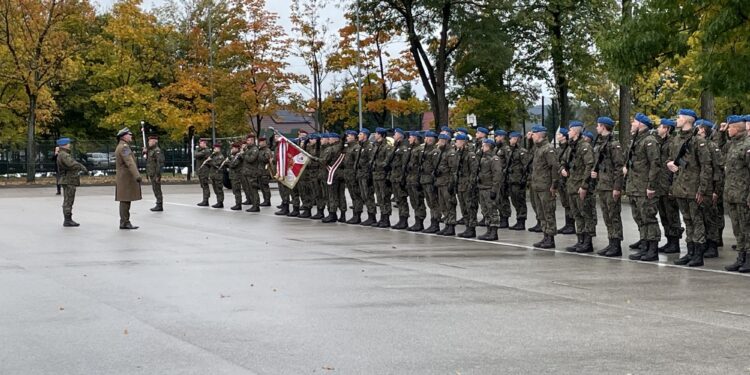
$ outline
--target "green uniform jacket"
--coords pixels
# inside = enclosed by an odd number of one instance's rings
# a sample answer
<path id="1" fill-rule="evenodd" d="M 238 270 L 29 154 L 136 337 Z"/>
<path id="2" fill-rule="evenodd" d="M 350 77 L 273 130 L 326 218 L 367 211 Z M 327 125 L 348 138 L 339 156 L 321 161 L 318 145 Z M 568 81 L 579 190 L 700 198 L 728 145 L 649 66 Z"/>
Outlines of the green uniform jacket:
<path id="1" fill-rule="evenodd" d="M 408 151 L 409 155 L 407 156 L 408 162 L 405 166 L 406 182 L 407 186 L 413 186 L 421 184 L 420 179 L 421 175 L 420 168 L 424 154 L 425 144 L 414 144 L 409 146 Z"/>
<path id="2" fill-rule="evenodd" d="M 569 176 L 566 183 L 566 190 L 568 194 L 571 194 L 577 192 L 579 188 L 588 189 L 588 185 L 587 182 L 595 163 L 593 149 L 590 143 L 579 138 L 570 148 L 575 147 L 576 149 L 574 157 L 570 165 Z"/>
<path id="3" fill-rule="evenodd" d="M 226 162 L 222 167 L 222 164 L 225 158 L 221 152 L 217 152 L 219 153 L 212 154 L 206 166 L 209 167 L 209 178 L 216 180 L 222 180 L 222 175 L 221 170 L 226 166 Z"/>
<path id="4" fill-rule="evenodd" d="M 746 204 L 750 205 L 750 196 L 748 186 L 750 186 L 750 139 L 745 133 L 731 138 L 728 142 L 728 148 L 725 165 L 725 170 L 726 182 L 724 186 L 724 201 L 728 203 L 739 204 Z"/>
<path id="5" fill-rule="evenodd" d="M 724 157 L 722 152 L 718 145 L 714 142 L 708 139 L 707 145 L 711 154 L 712 168 L 713 173 L 712 176 L 711 192 L 720 195 L 723 193 L 724 183 Z"/>
<path id="6" fill-rule="evenodd" d="M 660 172 L 656 192 L 657 196 L 664 196 L 670 193 L 673 176 L 672 172 L 668 169 L 666 165 L 676 142 L 676 138 L 670 134 L 663 138 L 657 136 L 655 137 L 659 145 L 660 153 Z"/>
<path id="7" fill-rule="evenodd" d="M 402 178 L 404 175 L 405 164 L 409 155 L 409 146 L 408 141 L 403 140 L 395 142 L 391 152 L 393 156 L 389 156 L 391 161 L 390 168 L 390 181 L 394 184 L 401 184 Z"/>
<path id="8" fill-rule="evenodd" d="M 600 153 L 604 153 L 603 159 L 599 165 L 599 169 L 596 188 L 597 191 L 610 191 L 614 190 L 623 191 L 624 178 L 622 170 L 625 162 L 622 147 L 618 140 L 614 136 L 614 134 L 610 134 L 608 141 L 605 137 L 598 137 L 594 150 L 594 161 L 598 160 Z"/>
<path id="9" fill-rule="evenodd" d="M 389 166 L 387 166 L 391 152 L 393 152 L 393 147 L 389 145 L 386 139 L 383 139 L 380 143 L 376 142 L 373 147 L 374 147 L 372 165 L 372 176 L 373 180 L 377 181 L 386 179 L 386 174 L 387 176 Z"/>
<path id="10" fill-rule="evenodd" d="M 497 193 L 499 193 L 503 169 L 500 157 L 491 153 L 485 153 L 479 161 L 478 180 L 478 188 L 481 190 L 491 190 Z"/>
<path id="11" fill-rule="evenodd" d="M 212 151 L 208 148 L 203 148 L 197 147 L 194 154 L 195 160 L 195 167 L 197 168 L 196 172 L 199 177 L 207 178 L 209 175 L 209 170 L 208 166 L 204 164 L 210 155 Z"/>
<path id="12" fill-rule="evenodd" d="M 420 184 L 434 184 L 435 180 L 434 176 L 437 172 L 436 168 L 441 150 L 434 144 L 430 145 L 424 144 L 421 152 L 419 155 L 422 172 L 420 176 Z"/>
<path id="13" fill-rule="evenodd" d="M 251 177 L 256 177 L 260 175 L 258 167 L 259 148 L 255 145 L 246 146 L 245 150 L 241 151 L 243 163 L 242 168 L 242 172 L 244 176 Z"/>
<path id="14" fill-rule="evenodd" d="M 84 165 L 74 160 L 68 149 L 61 148 L 57 157 L 57 164 L 59 172 L 60 184 L 63 185 L 80 186 L 80 173 L 86 173 L 88 172 Z"/>
<path id="15" fill-rule="evenodd" d="M 162 170 L 165 163 L 165 159 L 163 154 L 158 146 L 149 147 L 147 153 L 147 163 L 146 172 L 149 177 L 161 176 Z"/>
<path id="16" fill-rule="evenodd" d="M 559 181 L 559 173 L 560 167 L 558 155 L 554 148 L 545 138 L 544 140 L 534 146 L 534 152 L 532 165 L 531 182 L 531 188 L 535 191 L 547 191 L 554 186 L 556 188 Z"/>
<path id="17" fill-rule="evenodd" d="M 693 199 L 698 191 L 707 196 L 712 193 L 713 168 L 710 147 L 706 140 L 696 136 L 689 140 L 693 131 L 680 131 L 678 141 L 679 145 L 670 157 L 670 161 L 674 161 L 678 153 L 684 142 L 690 142 L 687 150 L 682 159 L 687 163 L 680 167 L 675 175 L 672 186 L 672 195 L 677 198 L 686 198 Z"/>
<path id="18" fill-rule="evenodd" d="M 439 151 L 435 163 L 435 186 L 447 186 L 453 183 L 453 179 L 458 166 L 458 159 L 456 151 L 451 145 L 446 145 L 443 147 L 436 147 Z"/>
<path id="19" fill-rule="evenodd" d="M 258 158 L 260 169 L 261 167 L 260 173 L 262 177 L 271 178 L 271 172 L 269 172 L 268 165 L 272 168 L 270 170 L 275 172 L 274 153 L 267 145 L 259 148 Z"/>
<path id="20" fill-rule="evenodd" d="M 475 152 L 469 148 L 467 144 L 463 150 L 456 150 L 458 160 L 457 171 L 457 179 L 458 191 L 462 192 L 470 190 L 476 182 L 479 165 L 479 160 L 477 157 Z"/>
<path id="21" fill-rule="evenodd" d="M 142 199 L 140 183 L 136 180 L 140 175 L 137 166 L 135 156 L 127 142 L 121 140 L 115 150 L 116 160 L 116 201 L 130 202 Z"/>
<path id="22" fill-rule="evenodd" d="M 326 170 L 326 177 L 327 175 L 327 171 L 325 168 L 321 168 L 321 163 L 313 158 L 311 158 L 308 164 L 302 177 L 305 180 L 310 181 L 318 177 L 321 173 L 321 169 Z M 321 153 L 319 142 L 313 145 L 308 141 L 302 148 L 309 154 L 314 157 L 319 158 Z M 262 171 L 266 166 L 262 163 L 258 163 L 259 169 Z"/>
<path id="23" fill-rule="evenodd" d="M 242 177 L 242 172 L 241 170 L 242 166 L 242 162 L 241 153 L 238 151 L 237 153 L 230 156 L 230 160 L 224 165 L 227 165 L 230 180 L 236 181 L 238 179 Z"/>
<path id="24" fill-rule="evenodd" d="M 371 142 L 366 140 L 360 144 L 360 150 L 357 159 L 355 160 L 356 178 L 359 179 L 371 179 L 371 172 L 370 168 L 373 155 L 374 148 Z"/>
<path id="25" fill-rule="evenodd" d="M 646 189 L 655 191 L 658 187 L 658 182 L 661 171 L 659 146 L 654 136 L 645 131 L 636 134 L 633 152 L 631 159 L 632 167 L 628 169 L 626 193 L 630 196 L 646 196 Z"/>
<path id="26" fill-rule="evenodd" d="M 532 157 L 531 153 L 519 145 L 512 147 L 508 159 L 510 165 L 507 173 L 509 174 L 507 178 L 509 185 L 523 185 L 527 180 L 527 167 Z M 508 168 L 507 165 L 502 168 Z"/>

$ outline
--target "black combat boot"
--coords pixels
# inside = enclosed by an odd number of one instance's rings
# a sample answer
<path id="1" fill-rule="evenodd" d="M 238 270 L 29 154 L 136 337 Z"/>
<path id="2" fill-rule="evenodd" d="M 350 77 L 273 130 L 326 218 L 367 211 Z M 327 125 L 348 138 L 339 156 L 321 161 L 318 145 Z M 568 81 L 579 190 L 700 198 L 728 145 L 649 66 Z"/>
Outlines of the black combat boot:
<path id="1" fill-rule="evenodd" d="M 565 248 L 566 251 L 571 252 L 577 252 L 578 249 L 583 245 L 584 241 L 584 235 L 582 234 L 577 234 L 577 241 L 575 244 Z"/>
<path id="2" fill-rule="evenodd" d="M 289 205 L 287 204 L 282 204 L 279 211 L 278 211 L 273 214 L 280 216 L 285 216 L 289 214 Z"/>
<path id="3" fill-rule="evenodd" d="M 392 229 L 403 230 L 408 228 L 408 217 L 399 216 L 399 220 L 396 224 L 391 227 Z"/>
<path id="4" fill-rule="evenodd" d="M 634 243 L 629 245 L 629 248 L 632 249 L 640 249 L 642 245 L 643 240 L 638 239 L 640 240 Z"/>
<path id="5" fill-rule="evenodd" d="M 340 214 L 338 218 L 338 222 L 341 223 L 346 223 L 346 211 L 344 210 L 340 210 Z"/>
<path id="6" fill-rule="evenodd" d="M 302 209 L 298 217 L 303 218 L 309 218 L 312 216 L 310 208 L 302 208 Z"/>
<path id="7" fill-rule="evenodd" d="M 692 242 L 688 242 L 687 245 L 687 254 L 684 256 L 674 261 L 675 266 L 676 265 L 687 265 L 691 260 L 694 254 L 695 248 L 695 244 Z"/>
<path id="8" fill-rule="evenodd" d="M 706 250 L 703 256 L 705 258 L 715 258 L 719 256 L 718 247 L 718 246 L 717 242 L 710 240 L 706 240 Z"/>
<path id="9" fill-rule="evenodd" d="M 414 232 L 420 232 L 424 230 L 424 218 L 416 218 L 415 220 L 415 224 L 409 227 L 407 231 Z"/>
<path id="10" fill-rule="evenodd" d="M 487 229 L 486 233 L 478 237 L 479 240 L 490 241 L 495 241 L 499 238 L 497 233 L 498 229 L 497 227 L 489 226 Z"/>
<path id="11" fill-rule="evenodd" d="M 509 228 L 510 230 L 514 230 L 518 231 L 525 230 L 525 219 L 517 219 L 517 223 L 510 227 Z"/>
<path id="12" fill-rule="evenodd" d="M 584 234 L 584 239 L 583 244 L 575 251 L 578 253 L 590 253 L 594 251 L 592 241 L 593 240 L 592 236 L 588 234 Z"/>
<path id="13" fill-rule="evenodd" d="M 440 230 L 439 224 L 439 220 L 433 219 L 431 219 L 430 224 L 430 226 L 422 231 L 422 233 L 433 234 L 438 233 Z"/>
<path id="14" fill-rule="evenodd" d="M 217 203 L 211 206 L 213 208 L 224 208 L 223 202 L 217 202 Z"/>
<path id="15" fill-rule="evenodd" d="M 235 205 L 230 208 L 231 210 L 236 211 L 241 210 L 242 208 L 242 204 L 241 199 L 237 199 L 239 200 L 236 200 Z"/>
<path id="16" fill-rule="evenodd" d="M 134 226 L 129 222 L 125 222 L 127 223 L 121 224 L 119 228 L 125 230 L 135 230 L 139 228 L 138 226 Z"/>
<path id="17" fill-rule="evenodd" d="M 277 209 L 280 209 L 285 205 L 287 204 L 282 202 L 281 204 L 276 206 Z M 247 200 L 246 202 L 248 203 L 244 203 L 243 201 L 243 205 L 250 204 Z"/>
<path id="18" fill-rule="evenodd" d="M 248 212 L 260 212 L 260 210 L 259 206 L 254 205 L 244 211 Z"/>
<path id="19" fill-rule="evenodd" d="M 368 217 L 365 221 L 361 222 L 361 225 L 366 226 L 370 226 L 376 223 L 376 215 L 373 213 L 369 213 L 368 211 Z"/>
<path id="20" fill-rule="evenodd" d="M 204 207 L 210 206 L 209 205 L 209 204 L 207 200 L 205 200 L 201 201 L 201 202 L 197 204 L 197 206 Z"/>
<path id="21" fill-rule="evenodd" d="M 605 256 L 607 252 L 611 249 L 613 242 L 612 238 L 608 240 L 608 245 L 604 248 L 598 251 L 597 250 L 597 255 L 604 256 Z"/>
<path id="22" fill-rule="evenodd" d="M 657 261 L 659 260 L 658 253 L 658 240 L 653 240 L 651 241 L 647 241 L 647 249 L 646 253 L 643 254 L 640 259 L 642 261 Z"/>
<path id="23" fill-rule="evenodd" d="M 270 207 L 271 205 L 270 200 L 268 199 L 264 199 L 264 201 L 258 206 L 263 207 Z"/>
<path id="24" fill-rule="evenodd" d="M 622 257 L 621 240 L 619 239 L 612 239 L 610 245 L 610 249 L 603 255 L 606 257 Z"/>
<path id="25" fill-rule="evenodd" d="M 533 244 L 532 246 L 537 248 L 541 246 L 541 244 L 545 242 L 547 239 L 548 236 L 549 235 L 545 234 L 543 235 L 543 239 L 538 242 Z"/>
<path id="26" fill-rule="evenodd" d="M 671 236 L 667 236 L 667 243 L 663 246 L 658 248 L 659 252 L 661 252 L 667 254 L 679 253 L 680 252 L 679 241 L 679 237 Z"/>
<path id="27" fill-rule="evenodd" d="M 742 264 L 738 270 L 738 272 L 743 273 L 750 273 L 750 257 L 747 257 L 746 255 L 744 263 Z"/>
<path id="28" fill-rule="evenodd" d="M 463 238 L 475 238 L 476 236 L 476 232 L 475 227 L 466 227 L 465 231 L 461 233 L 458 234 L 458 237 Z"/>
<path id="29" fill-rule="evenodd" d="M 300 208 L 296 206 L 294 206 L 293 209 L 287 216 L 292 217 L 298 217 L 300 214 Z"/>
<path id="30" fill-rule="evenodd" d="M 541 225 L 539 221 L 537 221 L 536 225 L 528 229 L 529 232 L 537 233 L 541 233 L 542 232 Z"/>
<path id="31" fill-rule="evenodd" d="M 571 217 L 566 216 L 565 219 L 565 225 L 561 228 L 559 229 L 557 233 L 566 235 L 575 234 L 575 220 Z"/>
<path id="32" fill-rule="evenodd" d="M 725 266 L 725 270 L 732 272 L 736 272 L 742 267 L 746 260 L 746 255 L 747 255 L 746 251 L 743 250 L 738 252 L 737 258 L 736 260 L 733 264 Z"/>
<path id="33" fill-rule="evenodd" d="M 250 199 L 246 199 L 243 203 L 242 201 L 242 205 L 249 205 L 253 204 L 248 200 Z M 279 205 L 277 208 L 281 208 Z"/>
<path id="34" fill-rule="evenodd" d="M 439 233 L 440 235 L 445 236 L 455 236 L 455 225 L 451 224 L 446 224 L 445 228 L 441 231 Z"/>
<path id="35" fill-rule="evenodd" d="M 483 217 L 482 219 L 478 221 L 477 226 L 482 227 L 486 227 L 487 225 L 486 220 L 487 219 Z"/>
<path id="36" fill-rule="evenodd" d="M 72 214 L 68 215 L 64 215 L 64 221 L 63 226 L 66 227 L 76 227 L 80 226 L 80 224 L 72 220 Z"/>
<path id="37" fill-rule="evenodd" d="M 345 223 L 350 224 L 356 225 L 357 224 L 361 224 L 361 212 L 354 212 L 352 217 Z"/>
<path id="38" fill-rule="evenodd" d="M 465 225 L 465 218 L 462 217 L 462 218 L 457 221 L 456 225 Z"/>
<path id="39" fill-rule="evenodd" d="M 323 219 L 322 220 L 323 223 L 336 223 L 338 218 L 337 219 L 337 215 L 335 211 L 329 211 L 329 215 Z"/>
<path id="40" fill-rule="evenodd" d="M 154 207 L 150 209 L 150 211 L 155 212 L 162 212 L 163 210 L 163 204 L 161 203 L 156 203 Z"/>
<path id="41" fill-rule="evenodd" d="M 324 209 L 319 207 L 316 208 L 316 213 L 310 217 L 310 219 L 317 220 L 323 219 L 324 218 L 324 214 L 323 213 Z"/>
<path id="42" fill-rule="evenodd" d="M 695 243 L 694 246 L 695 250 L 693 255 L 690 260 L 688 264 L 689 267 L 697 267 L 704 266 L 704 256 L 706 249 L 706 243 Z"/>
<path id="43" fill-rule="evenodd" d="M 546 236 L 546 238 L 540 243 L 538 247 L 542 249 L 553 249 L 556 247 L 554 239 L 554 236 Z"/>
<path id="44" fill-rule="evenodd" d="M 628 258 L 631 260 L 640 260 L 642 256 L 643 256 L 647 253 L 648 249 L 648 241 L 644 240 L 639 240 L 639 247 L 637 248 L 635 253 L 630 255 Z"/>
<path id="45" fill-rule="evenodd" d="M 377 225 L 378 228 L 390 228 L 390 216 L 388 215 L 381 214 L 381 218 Z"/>
<path id="46" fill-rule="evenodd" d="M 500 223 L 498 227 L 500 229 L 504 229 L 509 228 L 509 222 L 508 217 L 501 217 L 500 219 Z"/>

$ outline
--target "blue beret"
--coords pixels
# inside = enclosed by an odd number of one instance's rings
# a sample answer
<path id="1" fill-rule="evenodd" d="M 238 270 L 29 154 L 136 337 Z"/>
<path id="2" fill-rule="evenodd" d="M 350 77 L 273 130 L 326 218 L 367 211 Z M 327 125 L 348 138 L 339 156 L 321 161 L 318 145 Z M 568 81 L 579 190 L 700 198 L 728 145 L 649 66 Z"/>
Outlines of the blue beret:
<path id="1" fill-rule="evenodd" d="M 336 139 L 340 138 L 340 135 L 337 133 L 328 133 L 328 137 L 330 138 L 334 138 Z"/>
<path id="2" fill-rule="evenodd" d="M 56 142 L 58 146 L 63 146 L 71 143 L 71 142 L 70 138 L 61 138 L 56 141 Z"/>
<path id="3" fill-rule="evenodd" d="M 485 134 L 489 134 L 489 130 L 487 128 L 483 127 L 478 127 L 476 131 L 479 132 L 481 132 Z"/>
<path id="4" fill-rule="evenodd" d="M 583 127 L 584 126 L 583 122 L 576 120 L 574 120 L 569 122 L 569 128 L 579 127 Z"/>
<path id="5" fill-rule="evenodd" d="M 746 115 L 744 116 L 743 117 L 745 122 L 750 122 L 750 115 Z"/>
<path id="6" fill-rule="evenodd" d="M 714 127 L 714 125 L 711 121 L 704 119 L 700 119 L 696 121 L 695 126 L 702 126 L 712 128 Z"/>
<path id="7" fill-rule="evenodd" d="M 696 112 L 690 109 L 680 109 L 678 113 L 680 115 L 688 116 L 692 117 L 697 120 L 698 116 L 697 116 Z"/>
<path id="8" fill-rule="evenodd" d="M 494 135 L 497 136 L 507 136 L 507 132 L 506 131 L 502 129 L 499 129 L 495 131 Z"/>
<path id="9" fill-rule="evenodd" d="M 351 135 L 356 136 L 358 135 L 358 132 L 354 130 L 346 130 L 345 134 L 347 135 Z"/>
<path id="10" fill-rule="evenodd" d="M 536 125 L 532 127 L 531 131 L 534 133 L 536 133 L 547 132 L 547 128 L 543 126 L 539 125 Z"/>
<path id="11" fill-rule="evenodd" d="M 593 140 L 594 138 L 594 136 L 592 132 L 587 130 L 582 133 L 584 135 L 582 136 L 588 137 L 588 138 Z"/>
<path id="12" fill-rule="evenodd" d="M 456 141 L 457 140 L 464 140 L 464 141 L 468 140 L 468 136 L 466 134 L 460 133 L 455 136 Z"/>
<path id="13" fill-rule="evenodd" d="M 446 134 L 439 134 L 437 138 L 440 139 L 450 140 L 450 136 L 449 136 Z"/>
<path id="14" fill-rule="evenodd" d="M 375 130 L 375 132 L 380 134 L 383 135 L 387 134 L 387 129 L 381 127 L 377 127 Z"/>
<path id="15" fill-rule="evenodd" d="M 513 131 L 509 133 L 509 137 L 512 138 L 516 138 L 521 137 L 521 133 L 514 131 Z"/>
<path id="16" fill-rule="evenodd" d="M 604 125 L 610 128 L 614 127 L 615 123 L 614 120 L 609 117 L 604 116 L 606 117 L 599 117 L 596 122 Z"/>
<path id="17" fill-rule="evenodd" d="M 322 136 L 318 133 L 313 133 L 309 135 L 309 139 L 320 139 L 321 137 Z"/>
<path id="18" fill-rule="evenodd" d="M 642 113 L 637 113 L 634 118 L 635 118 L 635 120 L 640 122 L 649 127 L 652 127 L 652 123 L 650 118 L 644 114 Z"/>
<path id="19" fill-rule="evenodd" d="M 559 133 L 562 134 L 562 135 L 567 137 L 569 133 L 569 130 L 566 128 L 561 128 L 563 127 L 559 128 Z"/>
<path id="20" fill-rule="evenodd" d="M 448 132 L 452 134 L 453 132 L 453 130 L 449 127 L 446 125 L 445 125 L 441 127 L 441 131 L 443 131 Z"/>
<path id="21" fill-rule="evenodd" d="M 663 118 L 660 121 L 660 125 L 672 127 L 672 128 L 676 127 L 676 121 L 671 119 Z"/>
<path id="22" fill-rule="evenodd" d="M 366 135 L 369 137 L 370 133 L 369 129 L 365 128 L 363 128 L 358 132 Z"/>
<path id="23" fill-rule="evenodd" d="M 485 144 L 490 144 L 491 146 L 495 146 L 496 144 L 494 140 L 487 138 L 488 139 L 484 139 L 483 142 Z"/>
<path id="24" fill-rule="evenodd" d="M 436 133 L 433 131 L 427 131 L 424 133 L 424 137 L 426 138 L 428 137 L 435 138 L 439 138 L 437 133 Z"/>
<path id="25" fill-rule="evenodd" d="M 468 130 L 467 129 L 462 127 L 463 128 L 457 128 L 456 130 L 457 132 L 461 132 L 465 134 L 468 134 Z"/>
<path id="26" fill-rule="evenodd" d="M 746 116 L 730 115 L 732 116 L 728 116 L 726 121 L 728 125 L 729 124 L 737 123 L 741 122 L 748 121 L 747 116 Z"/>
<path id="27" fill-rule="evenodd" d="M 405 135 L 404 131 L 400 128 L 395 128 L 393 131 L 395 135 L 395 133 L 399 133 L 403 136 Z"/>

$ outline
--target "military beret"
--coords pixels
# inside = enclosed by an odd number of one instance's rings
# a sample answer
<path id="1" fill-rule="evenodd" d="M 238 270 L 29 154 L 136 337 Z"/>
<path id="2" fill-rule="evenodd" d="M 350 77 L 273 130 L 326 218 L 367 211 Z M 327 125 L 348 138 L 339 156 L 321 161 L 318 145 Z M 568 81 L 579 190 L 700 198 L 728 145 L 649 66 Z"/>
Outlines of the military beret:
<path id="1" fill-rule="evenodd" d="M 115 136 L 118 138 L 123 136 L 124 135 L 128 134 L 132 135 L 133 133 L 128 129 L 130 128 L 126 127 L 118 131 L 117 135 Z"/>
<path id="2" fill-rule="evenodd" d="M 637 113 L 634 118 L 635 118 L 636 121 L 640 122 L 649 127 L 652 127 L 652 123 L 650 118 L 644 114 L 642 113 Z"/>
<path id="3" fill-rule="evenodd" d="M 216 148 L 220 148 L 223 146 L 219 143 L 216 143 L 212 145 L 214 146 L 212 147 Z"/>
<path id="4" fill-rule="evenodd" d="M 547 128 L 543 126 L 539 125 L 536 125 L 532 127 L 531 132 L 536 133 L 538 133 L 547 132 Z"/>
<path id="5" fill-rule="evenodd" d="M 308 134 L 310 133 L 306 130 L 304 129 L 300 129 L 299 128 L 298 133 L 304 134 Z"/>
<path id="6" fill-rule="evenodd" d="M 353 130 L 349 129 L 351 130 L 346 130 L 345 133 L 346 135 L 350 135 L 357 136 L 358 134 L 358 132 L 354 130 Z"/>
<path id="7" fill-rule="evenodd" d="M 201 138 L 200 137 L 199 142 L 207 142 L 211 140 L 208 138 Z"/>
<path id="8" fill-rule="evenodd" d="M 61 138 L 56 141 L 56 142 L 58 146 L 63 146 L 71 143 L 71 139 L 69 138 Z"/>
<path id="9" fill-rule="evenodd" d="M 387 134 L 387 129 L 381 127 L 377 127 L 375 130 L 376 133 L 383 135 Z"/>
<path id="10" fill-rule="evenodd" d="M 676 121 L 671 119 L 663 118 L 660 121 L 660 125 L 671 127 L 673 128 L 676 127 Z"/>
<path id="11" fill-rule="evenodd" d="M 265 137 L 262 137 L 258 138 L 259 143 L 260 142 L 263 142 L 267 140 Z"/>
<path id="12" fill-rule="evenodd" d="M 603 116 L 605 117 L 600 117 L 597 119 L 597 123 L 602 124 L 611 129 L 615 124 L 614 120 L 609 117 Z"/>
<path id="13" fill-rule="evenodd" d="M 568 136 L 569 132 L 570 131 L 566 128 L 561 128 L 563 127 L 559 128 L 559 133 L 566 137 Z"/>
<path id="14" fill-rule="evenodd" d="M 232 143 L 231 146 L 233 148 L 239 148 L 241 147 L 241 143 L 235 142 L 236 143 Z"/>
<path id="15" fill-rule="evenodd" d="M 337 133 L 328 133 L 328 138 L 339 139 L 340 137 L 341 136 Z"/>
<path id="16" fill-rule="evenodd" d="M 516 131 L 513 131 L 509 133 L 509 137 L 512 138 L 517 138 L 521 137 L 521 133 L 520 133 Z"/>
<path id="17" fill-rule="evenodd" d="M 441 127 L 441 131 L 447 132 L 452 134 L 453 132 L 453 130 L 449 127 L 446 125 L 445 125 Z"/>
<path id="18" fill-rule="evenodd" d="M 494 140 L 487 138 L 489 139 L 484 139 L 483 142 L 484 144 L 488 144 L 492 146 L 495 146 L 496 144 Z"/>
<path id="19" fill-rule="evenodd" d="M 147 138 L 150 140 L 158 140 L 159 138 L 159 137 L 155 135 L 152 135 Z"/>
<path id="20" fill-rule="evenodd" d="M 424 133 L 424 137 L 426 138 L 428 137 L 435 138 L 439 138 L 438 134 L 433 131 L 427 131 Z"/>
<path id="21" fill-rule="evenodd" d="M 584 126 L 583 122 L 576 120 L 574 120 L 569 122 L 569 128 L 579 127 L 583 127 Z"/>
<path id="22" fill-rule="evenodd" d="M 393 129 L 394 134 L 399 133 L 403 136 L 405 135 L 404 131 L 400 128 L 397 128 Z"/>
<path id="23" fill-rule="evenodd" d="M 370 133 L 369 129 L 365 128 L 363 128 L 358 132 L 364 134 L 369 137 Z"/>
<path id="24" fill-rule="evenodd" d="M 714 126 L 714 125 L 711 121 L 704 119 L 700 119 L 696 121 L 695 126 L 701 126 L 711 128 L 715 127 Z"/>
<path id="25" fill-rule="evenodd" d="M 255 134 L 251 133 L 247 135 L 246 138 L 247 139 L 252 139 L 250 138 L 254 139 L 255 138 Z"/>
<path id="26" fill-rule="evenodd" d="M 489 134 L 489 130 L 487 128 L 483 127 L 478 127 L 476 131 L 479 132 L 486 134 Z"/>
<path id="27" fill-rule="evenodd" d="M 726 120 L 727 124 L 732 124 L 741 122 L 748 121 L 747 116 L 729 115 Z"/>
<path id="28" fill-rule="evenodd" d="M 506 131 L 502 129 L 499 129 L 495 131 L 494 135 L 497 136 L 507 136 L 507 132 Z"/>
<path id="29" fill-rule="evenodd" d="M 468 140 L 468 136 L 466 134 L 460 133 L 455 136 L 456 141 L 457 140 L 461 140 L 465 141 Z"/>
<path id="30" fill-rule="evenodd" d="M 309 139 L 316 139 L 316 140 L 321 138 L 321 135 L 318 133 L 313 133 L 309 135 Z"/>
<path id="31" fill-rule="evenodd" d="M 678 112 L 679 115 L 682 115 L 692 117 L 697 120 L 698 117 L 695 111 L 690 109 L 680 109 Z"/>
<path id="32" fill-rule="evenodd" d="M 414 136 L 418 137 L 419 138 L 424 138 L 425 136 L 425 132 L 423 131 L 413 131 Z"/>
<path id="33" fill-rule="evenodd" d="M 437 138 L 440 139 L 450 140 L 450 136 L 446 134 L 439 134 Z"/>
<path id="34" fill-rule="evenodd" d="M 582 133 L 583 136 L 588 137 L 588 138 L 593 140 L 594 138 L 593 132 L 587 130 Z"/>
<path id="35" fill-rule="evenodd" d="M 459 132 L 466 134 L 468 134 L 468 130 L 466 128 L 460 127 L 462 128 L 457 128 L 456 131 Z"/>

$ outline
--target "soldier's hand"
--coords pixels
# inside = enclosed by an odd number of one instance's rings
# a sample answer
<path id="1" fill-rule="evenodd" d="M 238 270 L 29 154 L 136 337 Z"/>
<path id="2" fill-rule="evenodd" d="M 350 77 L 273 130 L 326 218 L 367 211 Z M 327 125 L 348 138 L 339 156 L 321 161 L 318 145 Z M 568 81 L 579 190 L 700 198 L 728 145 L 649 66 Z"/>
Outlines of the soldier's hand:
<path id="1" fill-rule="evenodd" d="M 695 198 L 696 201 L 699 205 L 703 203 L 704 199 L 703 193 L 697 192 Z"/>
<path id="2" fill-rule="evenodd" d="M 554 185 L 552 186 L 551 186 L 549 190 L 551 194 L 551 195 L 554 199 L 556 196 L 557 190 Z"/>
<path id="3" fill-rule="evenodd" d="M 563 177 L 568 177 L 568 173 L 566 169 L 563 168 L 560 173 L 562 176 Z"/>
<path id="4" fill-rule="evenodd" d="M 713 193 L 712 196 L 712 202 L 715 207 L 718 203 L 719 195 L 717 193 Z"/>
<path id="5" fill-rule="evenodd" d="M 593 179 L 597 179 L 598 177 L 598 173 L 594 171 L 592 171 L 591 174 L 591 178 Z"/>
<path id="6" fill-rule="evenodd" d="M 612 194 L 614 200 L 619 200 L 621 196 L 621 191 L 619 190 L 614 190 L 613 189 Z"/>
<path id="7" fill-rule="evenodd" d="M 654 190 L 646 189 L 646 193 L 648 198 L 650 199 L 654 198 L 656 192 Z"/>
<path id="8" fill-rule="evenodd" d="M 679 169 L 679 167 L 672 161 L 671 161 L 667 163 L 667 167 L 672 173 L 676 173 Z"/>
<path id="9" fill-rule="evenodd" d="M 587 189 L 585 189 L 581 187 L 581 188 L 578 189 L 578 192 L 580 200 L 585 200 L 587 193 Z"/>
<path id="10" fill-rule="evenodd" d="M 720 131 L 726 131 L 728 126 L 729 125 L 725 122 L 722 122 L 720 125 Z"/>

